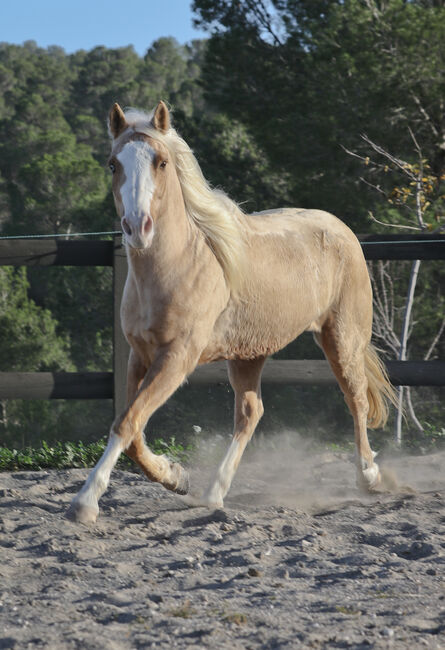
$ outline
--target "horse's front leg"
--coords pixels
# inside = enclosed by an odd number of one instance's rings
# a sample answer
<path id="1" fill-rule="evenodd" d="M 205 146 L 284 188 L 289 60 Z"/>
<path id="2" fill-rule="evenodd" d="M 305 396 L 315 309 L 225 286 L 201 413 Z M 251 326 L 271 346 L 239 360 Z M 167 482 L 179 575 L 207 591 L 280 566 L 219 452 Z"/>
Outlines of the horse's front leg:
<path id="1" fill-rule="evenodd" d="M 158 465 L 162 460 L 158 455 L 154 455 L 145 443 L 143 429 L 135 431 L 133 439 L 130 445 L 124 450 L 126 455 L 136 462 L 147 477 L 151 480 L 158 481 L 159 469 L 157 476 L 153 476 L 153 467 Z M 135 399 L 148 369 L 143 363 L 135 351 L 131 349 L 128 363 L 127 374 L 127 396 L 126 405 L 128 409 Z M 170 463 L 172 473 L 182 477 L 182 481 L 175 480 L 164 486 L 179 493 L 186 493 L 188 485 L 184 485 L 186 475 L 179 464 Z"/>
<path id="2" fill-rule="evenodd" d="M 157 352 L 153 363 L 146 373 L 133 399 L 124 412 L 113 424 L 107 446 L 100 460 L 90 474 L 86 482 L 71 504 L 68 513 L 68 517 L 83 523 L 90 523 L 95 521 L 99 512 L 98 501 L 107 488 L 112 470 L 122 451 L 126 451 L 130 456 L 136 460 L 150 480 L 159 482 L 168 489 L 184 494 L 188 491 L 188 474 L 178 463 L 173 463 L 165 457 L 153 454 L 143 442 L 142 432 L 151 414 L 165 402 L 181 384 L 196 364 L 198 356 L 187 354 L 183 346 L 170 345 L 162 348 Z"/>

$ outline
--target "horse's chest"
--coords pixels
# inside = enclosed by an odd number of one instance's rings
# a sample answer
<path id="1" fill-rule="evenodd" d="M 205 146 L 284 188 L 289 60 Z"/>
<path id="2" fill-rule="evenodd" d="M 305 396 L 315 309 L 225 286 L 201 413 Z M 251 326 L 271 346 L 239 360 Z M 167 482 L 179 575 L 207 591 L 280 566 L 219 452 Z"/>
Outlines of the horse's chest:
<path id="1" fill-rule="evenodd" d="M 144 361 L 149 362 L 152 358 L 155 349 L 159 343 L 153 330 L 154 310 L 149 296 L 141 295 L 134 285 L 127 283 L 122 300 L 121 307 L 121 321 L 122 329 L 128 341 L 132 347 Z"/>
<path id="2" fill-rule="evenodd" d="M 130 345 L 147 367 L 151 364 L 156 350 L 159 346 L 156 334 L 151 328 L 148 319 L 142 315 L 133 314 L 132 319 L 122 319 L 122 327 L 125 335 Z"/>

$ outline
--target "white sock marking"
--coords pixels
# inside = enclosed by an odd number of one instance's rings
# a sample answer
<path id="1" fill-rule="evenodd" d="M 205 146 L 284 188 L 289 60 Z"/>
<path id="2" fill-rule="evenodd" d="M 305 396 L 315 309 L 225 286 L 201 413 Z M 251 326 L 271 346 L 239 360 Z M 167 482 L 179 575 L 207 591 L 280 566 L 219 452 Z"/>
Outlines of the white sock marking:
<path id="1" fill-rule="evenodd" d="M 369 487 L 373 487 L 376 483 L 379 475 L 379 466 L 375 462 L 370 468 L 362 470 L 362 474 L 364 478 L 368 484 Z"/>
<path id="2" fill-rule="evenodd" d="M 357 471 L 366 482 L 370 488 L 374 486 L 377 482 L 379 474 L 379 468 L 378 464 L 374 462 L 370 467 L 367 461 L 361 457 L 356 453 Z M 371 451 L 373 460 L 377 456 L 377 452 Z"/>
<path id="3" fill-rule="evenodd" d="M 239 453 L 240 443 L 237 439 L 233 439 L 229 448 L 224 458 L 217 471 L 216 477 L 214 481 L 206 492 L 203 497 L 203 501 L 210 505 L 216 505 L 222 507 L 224 498 L 229 490 L 231 484 L 236 470 Z"/>
<path id="4" fill-rule="evenodd" d="M 94 508 L 98 508 L 98 501 L 108 486 L 111 473 L 123 449 L 121 438 L 114 433 L 111 433 L 107 446 L 102 456 L 88 477 L 84 485 L 74 500 L 78 504 Z"/>

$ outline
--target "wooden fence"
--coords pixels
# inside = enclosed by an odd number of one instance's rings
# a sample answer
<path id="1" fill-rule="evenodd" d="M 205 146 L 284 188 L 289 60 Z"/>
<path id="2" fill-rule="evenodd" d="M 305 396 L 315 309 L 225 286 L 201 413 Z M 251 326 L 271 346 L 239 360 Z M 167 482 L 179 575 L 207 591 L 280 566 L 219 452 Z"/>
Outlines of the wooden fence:
<path id="1" fill-rule="evenodd" d="M 101 241 L 46 239 L 16 239 L 0 241 L 0 265 L 33 266 L 112 266 L 113 273 L 113 372 L 32 373 L 0 372 L 0 399 L 114 399 L 114 413 L 118 413 L 124 408 L 126 371 L 128 348 L 120 327 L 120 303 L 127 271 L 126 256 L 119 236 L 112 241 Z M 367 235 L 359 236 L 367 260 L 445 260 L 445 235 Z M 269 360 L 264 368 L 263 384 L 331 384 L 335 380 L 327 362 L 316 360 L 288 361 Z M 445 361 L 388 361 L 386 366 L 393 385 L 428 386 L 445 386 Z M 190 383 L 203 384 L 227 382 L 225 362 L 218 362 L 197 368 L 189 379 Z"/>

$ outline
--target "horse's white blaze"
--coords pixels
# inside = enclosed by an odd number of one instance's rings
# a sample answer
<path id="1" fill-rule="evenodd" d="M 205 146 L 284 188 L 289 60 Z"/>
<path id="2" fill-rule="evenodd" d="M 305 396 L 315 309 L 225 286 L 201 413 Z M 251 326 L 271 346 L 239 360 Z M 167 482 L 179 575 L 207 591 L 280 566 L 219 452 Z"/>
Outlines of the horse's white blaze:
<path id="1" fill-rule="evenodd" d="M 144 141 L 129 141 L 116 156 L 123 168 L 126 179 L 120 188 L 121 199 L 124 207 L 124 217 L 131 229 L 131 235 L 126 235 L 129 244 L 138 247 L 144 247 L 150 245 L 153 237 L 153 226 L 148 232 L 144 232 L 144 218 L 150 217 L 151 203 L 155 185 L 152 173 L 152 165 L 155 154 L 154 150 Z"/>
<path id="2" fill-rule="evenodd" d="M 224 498 L 230 487 L 239 462 L 240 456 L 242 452 L 240 441 L 234 438 L 222 462 L 217 471 L 216 478 L 202 498 L 203 502 L 209 505 L 222 506 Z"/>
<path id="3" fill-rule="evenodd" d="M 107 446 L 102 456 L 90 474 L 83 487 L 74 500 L 74 503 L 80 506 L 86 506 L 98 509 L 98 501 L 108 486 L 111 472 L 123 450 L 121 439 L 116 434 L 111 433 Z"/>

